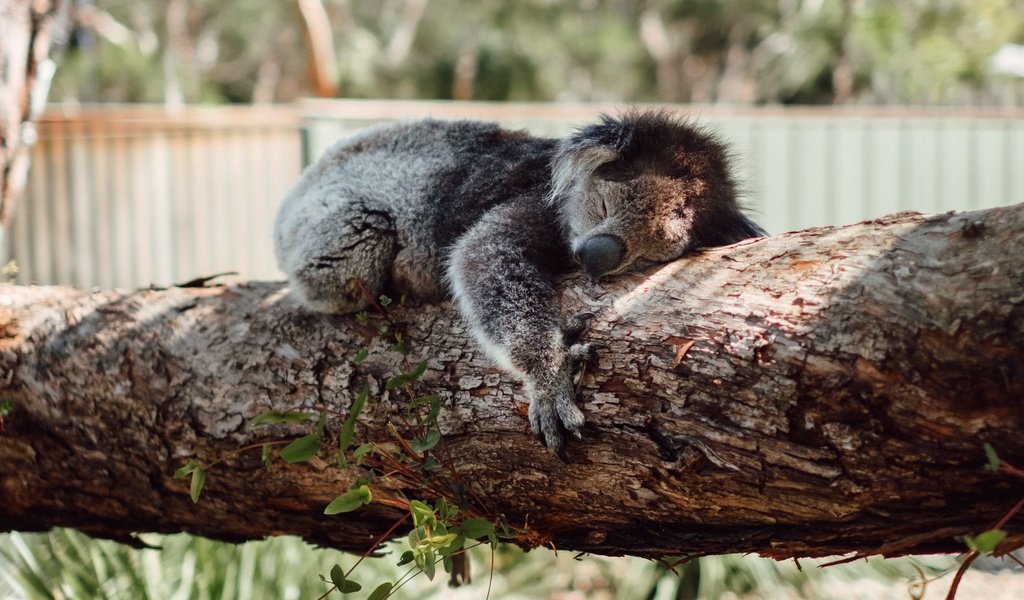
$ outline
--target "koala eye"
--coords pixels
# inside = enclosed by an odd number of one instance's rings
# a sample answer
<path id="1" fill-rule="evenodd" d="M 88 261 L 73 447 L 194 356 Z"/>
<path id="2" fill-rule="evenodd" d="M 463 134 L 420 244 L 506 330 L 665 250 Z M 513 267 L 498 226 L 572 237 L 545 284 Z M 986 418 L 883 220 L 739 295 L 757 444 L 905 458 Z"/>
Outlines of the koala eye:
<path id="1" fill-rule="evenodd" d="M 608 213 L 607 207 L 607 203 L 606 199 L 602 197 L 600 200 L 599 209 L 599 214 L 602 220 L 607 217 Z"/>

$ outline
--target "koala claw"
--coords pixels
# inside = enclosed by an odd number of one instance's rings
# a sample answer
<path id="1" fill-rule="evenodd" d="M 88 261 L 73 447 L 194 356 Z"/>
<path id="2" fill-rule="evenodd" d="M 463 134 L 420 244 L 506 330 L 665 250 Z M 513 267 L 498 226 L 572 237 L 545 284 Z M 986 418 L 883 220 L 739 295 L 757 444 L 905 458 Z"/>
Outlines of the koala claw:
<path id="1" fill-rule="evenodd" d="M 562 328 L 563 338 L 567 346 L 572 346 L 576 344 L 589 329 L 591 322 L 597 317 L 592 313 L 587 312 L 575 315 L 568 320 Z"/>
<path id="2" fill-rule="evenodd" d="M 568 348 L 567 359 L 571 373 L 576 373 L 583 364 L 592 365 L 597 361 L 598 351 L 602 346 L 592 343 L 577 343 Z"/>
<path id="3" fill-rule="evenodd" d="M 537 438 L 556 456 L 566 462 L 567 458 L 565 452 L 565 434 L 568 433 L 578 440 L 582 438 L 582 428 L 585 422 L 585 418 L 582 412 L 575 404 L 571 384 L 567 381 L 544 393 L 540 393 L 530 402 L 529 415 L 532 430 Z"/>

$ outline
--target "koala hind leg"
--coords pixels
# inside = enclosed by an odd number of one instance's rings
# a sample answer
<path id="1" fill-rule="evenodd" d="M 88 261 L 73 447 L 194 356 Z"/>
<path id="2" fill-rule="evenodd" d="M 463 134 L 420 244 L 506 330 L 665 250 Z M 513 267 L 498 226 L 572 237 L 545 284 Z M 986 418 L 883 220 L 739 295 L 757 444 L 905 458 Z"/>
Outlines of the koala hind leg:
<path id="1" fill-rule="evenodd" d="M 369 306 L 382 292 L 389 279 L 397 249 L 397 236 L 393 218 L 382 205 L 366 201 L 354 201 L 339 205 L 321 213 L 294 230 L 289 240 L 279 232 L 279 252 L 281 265 L 288 276 L 292 289 L 306 305 L 321 312 L 334 313 L 352 313 Z"/>

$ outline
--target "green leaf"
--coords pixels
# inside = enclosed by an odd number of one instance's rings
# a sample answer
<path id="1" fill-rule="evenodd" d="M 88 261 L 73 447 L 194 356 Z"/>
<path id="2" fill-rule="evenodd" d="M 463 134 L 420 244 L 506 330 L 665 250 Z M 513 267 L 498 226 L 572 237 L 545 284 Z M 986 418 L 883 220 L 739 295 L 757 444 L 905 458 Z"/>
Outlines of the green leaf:
<path id="1" fill-rule="evenodd" d="M 421 567 L 429 580 L 433 580 L 436 570 L 434 551 L 428 550 L 424 552 L 423 559 L 423 563 Z"/>
<path id="2" fill-rule="evenodd" d="M 445 573 L 451 573 L 453 566 L 453 562 L 450 556 L 444 555 L 442 559 L 442 563 Z"/>
<path id="3" fill-rule="evenodd" d="M 353 362 L 358 365 L 365 361 L 368 356 L 369 352 L 367 349 L 362 349 L 357 353 L 353 359 Z"/>
<path id="4" fill-rule="evenodd" d="M 319 449 L 320 435 L 316 433 L 312 433 L 294 440 L 286 446 L 280 451 L 280 457 L 287 462 L 292 464 L 307 461 L 315 455 Z"/>
<path id="5" fill-rule="evenodd" d="M 358 591 L 362 588 L 361 584 L 349 579 L 346 579 L 343 585 L 339 587 L 339 591 L 344 594 L 353 593 Z"/>
<path id="6" fill-rule="evenodd" d="M 350 512 L 358 508 L 363 505 L 369 504 L 372 500 L 372 495 L 369 489 L 365 484 L 358 487 L 354 488 L 335 498 L 324 510 L 324 515 L 331 515 Z"/>
<path id="7" fill-rule="evenodd" d="M 418 380 L 425 372 L 427 368 L 427 361 L 422 361 L 417 364 L 411 372 L 406 375 L 411 380 Z"/>
<path id="8" fill-rule="evenodd" d="M 435 502 L 434 509 L 436 514 L 443 520 L 448 518 L 448 502 L 446 498 L 442 496 Z"/>
<path id="9" fill-rule="evenodd" d="M 201 468 L 201 463 L 193 459 L 187 462 L 184 466 L 175 471 L 173 477 L 176 479 L 181 479 L 187 476 L 196 470 Z"/>
<path id="10" fill-rule="evenodd" d="M 1002 530 L 990 530 L 980 534 L 976 537 L 972 538 L 967 536 L 966 541 L 969 548 L 981 554 L 988 554 L 995 550 L 998 546 L 1007 536 L 1007 532 Z"/>
<path id="11" fill-rule="evenodd" d="M 303 411 L 288 411 L 268 410 L 254 417 L 249 420 L 249 425 L 254 426 L 283 423 L 299 423 L 311 420 L 316 417 L 316 413 L 312 413 Z"/>
<path id="12" fill-rule="evenodd" d="M 7 399 L 2 399 L 0 402 L 0 418 L 8 417 L 13 407 L 11 400 Z"/>
<path id="13" fill-rule="evenodd" d="M 194 504 L 197 503 L 199 499 L 206 480 L 206 471 L 201 467 L 197 467 L 192 473 L 192 477 L 190 485 L 190 496 Z"/>
<path id="14" fill-rule="evenodd" d="M 431 537 L 428 541 L 431 547 L 439 550 L 448 546 L 458 538 L 458 534 L 452 533 L 448 533 L 443 535 L 436 535 Z"/>
<path id="15" fill-rule="evenodd" d="M 371 453 L 374 449 L 374 443 L 365 443 L 356 448 L 352 453 L 353 457 L 356 461 L 357 465 L 361 464 L 365 456 Z"/>
<path id="16" fill-rule="evenodd" d="M 470 518 L 463 522 L 458 530 L 468 539 L 479 539 L 485 537 L 489 537 L 495 534 L 495 528 L 492 522 L 480 518 Z"/>
<path id="17" fill-rule="evenodd" d="M 398 566 L 402 566 L 411 563 L 414 559 L 414 555 L 413 551 L 409 550 L 404 552 L 403 552 L 397 565 Z"/>
<path id="18" fill-rule="evenodd" d="M 413 517 L 414 525 L 418 526 L 436 523 L 436 516 L 433 510 L 429 506 L 418 500 L 412 500 L 410 503 L 410 511 Z"/>
<path id="19" fill-rule="evenodd" d="M 322 438 L 327 421 L 328 417 L 326 410 L 320 413 L 320 417 L 316 426 L 316 432 L 317 436 Z"/>
<path id="20" fill-rule="evenodd" d="M 413 440 L 410 445 L 413 450 L 417 452 L 423 452 L 434 448 L 440 440 L 440 433 L 436 430 L 433 429 L 426 432 L 424 435 Z"/>
<path id="21" fill-rule="evenodd" d="M 439 467 L 439 463 L 434 456 L 428 456 L 424 462 L 419 466 L 414 469 L 418 471 L 424 473 Z"/>
<path id="22" fill-rule="evenodd" d="M 335 564 L 330 571 L 330 578 L 333 584 L 340 590 L 345 583 L 345 579 L 344 572 L 342 568 L 339 564 Z"/>
<path id="23" fill-rule="evenodd" d="M 355 430 L 356 420 L 364 405 L 369 393 L 369 389 L 363 389 L 353 401 L 346 419 L 341 428 L 339 443 L 339 447 L 343 451 L 351 445 Z"/>
<path id="24" fill-rule="evenodd" d="M 393 585 L 391 582 L 385 582 L 376 587 L 367 598 L 367 600 L 382 600 L 388 596 L 392 589 Z"/>
<path id="25" fill-rule="evenodd" d="M 386 307 L 392 304 L 393 300 L 389 297 L 383 294 L 379 297 L 379 301 L 382 307 Z"/>
<path id="26" fill-rule="evenodd" d="M 423 421 L 423 425 L 432 425 L 438 418 L 442 402 L 442 398 L 438 396 L 431 401 L 430 409 L 426 417 Z"/>
<path id="27" fill-rule="evenodd" d="M 441 555 L 447 557 L 460 550 L 461 550 L 465 543 L 466 537 L 460 533 L 446 546 L 439 548 L 438 551 Z"/>
<path id="28" fill-rule="evenodd" d="M 407 536 L 410 547 L 416 551 L 421 544 L 425 543 L 424 539 L 426 535 L 426 527 L 421 525 L 413 528 Z"/>
<path id="29" fill-rule="evenodd" d="M 366 311 L 360 311 L 355 314 L 355 319 L 359 324 L 364 325 L 368 323 L 369 317 Z"/>
<path id="30" fill-rule="evenodd" d="M 263 444 L 261 448 L 261 459 L 264 466 L 270 466 L 272 459 L 272 444 Z"/>
<path id="31" fill-rule="evenodd" d="M 999 471 L 1000 460 L 993 446 L 988 443 L 984 443 L 984 450 L 988 463 L 988 468 L 992 471 Z"/>
<path id="32" fill-rule="evenodd" d="M 393 390 L 403 386 L 410 380 L 406 374 L 399 374 L 387 380 L 385 386 L 386 390 Z"/>

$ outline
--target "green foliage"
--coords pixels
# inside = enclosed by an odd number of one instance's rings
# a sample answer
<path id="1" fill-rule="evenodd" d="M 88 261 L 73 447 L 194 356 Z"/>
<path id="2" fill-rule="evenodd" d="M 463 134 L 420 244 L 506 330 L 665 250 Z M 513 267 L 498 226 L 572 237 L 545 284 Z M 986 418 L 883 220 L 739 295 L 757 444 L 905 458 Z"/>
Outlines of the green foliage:
<path id="1" fill-rule="evenodd" d="M 361 485 L 348 491 L 334 499 L 324 510 L 324 515 L 332 515 L 349 512 L 368 504 L 372 501 L 372 493 L 366 485 Z"/>
<path id="2" fill-rule="evenodd" d="M 987 461 L 987 468 L 994 472 L 998 472 L 1000 465 L 1000 460 L 993 446 L 986 442 L 983 446 Z"/>
<path id="3" fill-rule="evenodd" d="M 19 270 L 16 260 L 11 260 L 0 267 L 0 281 L 14 281 L 19 271 Z"/>
<path id="4" fill-rule="evenodd" d="M 190 460 L 186 465 L 178 469 L 174 474 L 174 479 L 181 479 L 191 475 L 190 488 L 190 496 L 194 504 L 197 503 L 199 499 L 206 480 L 206 470 L 201 463 L 195 460 Z"/>
<path id="5" fill-rule="evenodd" d="M 493 543 L 495 540 L 495 529 L 492 523 L 483 519 L 475 518 L 471 518 L 463 522 L 460 527 L 460 532 L 468 539 L 472 539 L 489 538 Z"/>
<path id="6" fill-rule="evenodd" d="M 294 536 L 235 545 L 182 534 L 170 536 L 145 535 L 142 540 L 161 549 L 137 550 L 114 542 L 97 540 L 71 530 L 59 529 L 43 534 L 0 534 L 0 597 L 33 600 L 111 598 L 215 600 L 243 597 L 250 600 L 315 599 L 327 590 L 316 574 L 329 572 L 336 563 L 348 571 L 359 557 L 309 546 Z M 581 597 L 632 600 L 639 598 L 675 598 L 682 579 L 655 563 L 635 558 L 590 557 L 582 561 L 573 560 L 571 553 L 537 549 L 527 553 L 511 545 L 496 547 L 491 599 Z M 702 598 L 719 598 L 728 592 L 741 597 L 780 598 L 786 597 L 829 598 L 865 579 L 887 583 L 894 588 L 893 597 L 905 592 L 906 581 L 917 576 L 916 566 L 931 575 L 955 565 L 955 557 L 941 556 L 882 560 L 878 558 L 825 569 L 815 568 L 828 559 L 803 560 L 801 572 L 792 561 L 778 562 L 763 558 L 735 555 L 694 560 L 691 576 Z M 377 587 L 398 581 L 412 563 L 411 549 L 400 555 L 409 559 L 400 566 L 395 553 L 362 561 L 353 574 Z M 469 551 L 471 564 L 475 565 L 473 583 L 459 590 L 459 597 L 484 598 L 490 577 L 491 551 L 486 545 Z M 432 582 L 420 577 L 391 596 L 399 600 L 439 600 L 453 596 L 444 577 L 436 577 Z"/>
<path id="7" fill-rule="evenodd" d="M 382 600 L 387 597 L 393 588 L 393 584 L 390 582 L 385 582 L 376 587 L 367 598 L 367 600 Z"/>
<path id="8" fill-rule="evenodd" d="M 1007 532 L 1002 530 L 988 530 L 975 537 L 965 536 L 965 542 L 970 550 L 983 554 L 992 553 L 1007 536 Z"/>
<path id="9" fill-rule="evenodd" d="M 280 456 L 285 462 L 292 463 L 297 463 L 307 461 L 317 454 L 319 449 L 321 437 L 318 433 L 312 433 L 301 437 L 288 444 L 280 452 Z"/>
<path id="10" fill-rule="evenodd" d="M 385 387 L 388 391 L 397 389 L 419 379 L 425 373 L 427 366 L 427 361 L 422 361 L 415 366 L 411 371 L 393 376 L 386 383 Z"/>
<path id="11" fill-rule="evenodd" d="M 414 439 L 411 444 L 412 449 L 418 452 L 424 452 L 433 449 L 440 440 L 440 433 L 436 430 L 432 429 L 427 431 L 421 436 Z"/>
<path id="12" fill-rule="evenodd" d="M 307 461 L 317 454 L 319 450 L 327 420 L 327 413 L 322 411 L 314 432 L 301 437 L 291 442 L 280 451 L 279 455 L 285 462 L 292 463 L 297 463 Z"/>
<path id="13" fill-rule="evenodd" d="M 676 1 L 562 0 L 511 2 L 441 0 L 428 3 L 422 13 L 399 9 L 397 3 L 328 3 L 341 96 L 353 98 L 407 98 L 509 100 L 562 100 L 769 103 L 829 103 L 835 98 L 834 73 L 840 64 L 849 69 L 854 93 L 864 100 L 888 103 L 963 103 L 972 92 L 989 90 L 1002 82 L 988 71 L 987 60 L 1002 44 L 1024 41 L 1024 14 L 1017 0 L 866 0 L 862 2 L 780 2 L 773 0 Z M 167 11 L 157 0 L 95 0 L 96 7 L 106 18 L 99 34 L 87 28 L 65 55 L 54 84 L 54 100 L 156 102 L 176 87 L 188 102 L 250 102 L 262 89 L 263 99 L 289 100 L 308 92 L 301 20 L 292 3 L 269 0 L 242 2 L 192 1 L 180 32 L 184 43 L 171 44 Z M 388 307 L 393 299 L 381 296 L 378 304 Z"/>
<path id="14" fill-rule="evenodd" d="M 340 593 L 352 593 L 361 590 L 362 586 L 360 584 L 346 578 L 341 565 L 336 564 L 331 568 L 330 575 L 331 581 Z"/>
<path id="15" fill-rule="evenodd" d="M 355 431 L 356 420 L 363 408 L 368 397 L 369 393 L 369 389 L 363 389 L 357 396 L 350 408 L 349 413 L 342 425 L 339 435 L 339 443 L 338 464 L 340 468 L 344 468 L 348 465 L 345 456 L 345 452 L 352 443 Z M 362 457 L 370 449 L 364 449 L 357 459 Z"/>

